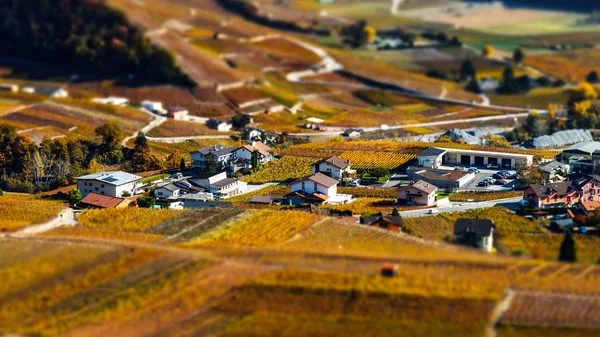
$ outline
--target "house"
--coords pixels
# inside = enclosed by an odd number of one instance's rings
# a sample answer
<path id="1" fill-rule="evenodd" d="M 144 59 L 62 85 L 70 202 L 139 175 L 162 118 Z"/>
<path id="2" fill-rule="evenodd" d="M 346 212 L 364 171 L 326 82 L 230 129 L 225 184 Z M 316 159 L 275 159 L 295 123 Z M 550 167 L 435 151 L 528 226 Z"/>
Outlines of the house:
<path id="1" fill-rule="evenodd" d="M 436 186 L 439 188 L 459 188 L 464 186 L 470 182 L 475 178 L 475 173 L 456 170 L 451 170 L 433 169 L 422 167 L 409 167 L 407 170 L 407 177 L 411 180 L 421 180 Z"/>
<path id="2" fill-rule="evenodd" d="M 167 108 L 167 117 L 176 120 L 185 120 L 187 115 L 189 114 L 188 110 L 182 107 L 178 106 L 171 106 Z"/>
<path id="3" fill-rule="evenodd" d="M 290 192 L 284 197 L 289 204 L 315 203 L 342 204 L 352 202 L 352 195 L 338 194 L 337 191 L 338 180 L 330 177 L 321 173 L 316 173 L 316 174 L 302 178 L 296 180 L 290 184 Z"/>
<path id="4" fill-rule="evenodd" d="M 272 131 L 268 130 L 270 131 L 265 131 L 266 141 L 266 142 L 271 144 L 277 142 L 278 136 L 279 138 L 279 133 Z"/>
<path id="5" fill-rule="evenodd" d="M 418 165 L 420 167 L 437 168 L 442 165 L 442 156 L 447 152 L 443 149 L 435 148 L 430 148 L 422 152 L 417 155 Z"/>
<path id="6" fill-rule="evenodd" d="M 532 206 L 540 208 L 563 207 L 572 205 L 578 202 L 580 198 L 579 192 L 573 181 L 564 181 L 560 182 L 550 183 L 528 186 L 523 192 L 523 199 L 528 201 Z"/>
<path id="7" fill-rule="evenodd" d="M 16 92 L 19 90 L 19 86 L 15 84 L 0 84 L 0 91 L 3 91 Z"/>
<path id="8" fill-rule="evenodd" d="M 154 197 L 160 199 L 164 199 L 168 198 L 179 197 L 182 193 L 182 188 L 171 183 L 170 183 L 163 185 L 156 188 L 153 192 Z"/>
<path id="9" fill-rule="evenodd" d="M 312 174 L 321 173 L 331 177 L 335 179 L 340 180 L 344 178 L 352 178 L 356 177 L 356 170 L 351 170 L 351 163 L 340 158 L 335 156 L 329 158 L 321 160 L 313 164 L 312 165 Z"/>
<path id="10" fill-rule="evenodd" d="M 566 163 L 571 163 L 572 161 L 583 160 L 591 160 L 593 156 L 596 151 L 600 152 L 600 142 L 594 141 L 584 142 L 578 143 L 567 148 L 562 151 L 562 153 L 557 156 L 557 160 Z"/>
<path id="11" fill-rule="evenodd" d="M 436 193 L 438 189 L 435 185 L 429 183 L 422 180 L 418 180 L 408 185 L 400 187 L 397 192 L 398 199 L 398 203 L 403 205 L 410 204 L 429 206 L 435 206 L 437 201 Z"/>
<path id="12" fill-rule="evenodd" d="M 565 207 L 571 206 L 579 202 L 592 201 L 600 201 L 600 181 L 594 176 L 587 177 L 573 181 L 566 181 L 527 186 L 523 192 L 523 198 L 529 202 L 534 206 L 540 208 Z"/>
<path id="13" fill-rule="evenodd" d="M 592 214 L 598 209 L 600 209 L 600 201 L 593 200 L 591 201 L 582 201 L 579 206 L 583 209 L 584 213 L 588 216 Z"/>
<path id="14" fill-rule="evenodd" d="M 454 225 L 454 234 L 457 238 L 457 242 L 469 240 L 468 236 L 473 232 L 479 237 L 479 241 L 475 243 L 478 247 L 487 252 L 491 252 L 493 247 L 493 234 L 495 227 L 493 221 L 485 219 L 477 219 L 459 218 Z"/>
<path id="15" fill-rule="evenodd" d="M 361 132 L 357 129 L 346 129 L 342 134 L 342 136 L 350 138 L 356 138 L 361 136 Z"/>
<path id="16" fill-rule="evenodd" d="M 99 208 L 120 208 L 129 206 L 131 203 L 131 201 L 124 198 L 116 197 L 94 193 L 87 194 L 87 196 L 80 201 L 79 206 L 86 208 L 98 209 Z"/>
<path id="17" fill-rule="evenodd" d="M 250 144 L 245 145 L 235 150 L 235 157 L 243 159 L 247 163 L 247 167 L 251 167 L 252 159 L 255 150 L 258 154 L 258 164 L 264 164 L 273 160 L 273 156 L 271 152 L 271 148 L 265 144 L 259 141 L 254 141 Z"/>
<path id="18" fill-rule="evenodd" d="M 35 91 L 36 94 L 47 95 L 54 98 L 64 98 L 69 96 L 68 92 L 62 88 L 48 87 L 37 87 L 36 86 Z"/>
<path id="19" fill-rule="evenodd" d="M 402 229 L 402 217 L 400 216 L 385 215 L 381 212 L 372 216 L 366 216 L 362 217 L 361 222 L 366 225 L 375 227 L 385 229 L 396 232 L 400 232 Z"/>
<path id="20" fill-rule="evenodd" d="M 210 118 L 212 119 L 207 120 L 206 123 L 207 127 L 222 132 L 228 132 L 232 129 L 232 125 L 226 122 L 220 120 L 214 119 Z"/>
<path id="21" fill-rule="evenodd" d="M 121 171 L 108 171 L 82 176 L 77 178 L 77 187 L 80 191 L 83 197 L 87 196 L 89 193 L 93 193 L 115 197 L 121 197 L 129 195 L 133 196 L 137 194 L 142 185 L 139 181 L 142 177 Z"/>
<path id="22" fill-rule="evenodd" d="M 550 181 L 563 180 L 571 173 L 571 169 L 570 165 L 560 162 L 555 160 L 550 162 L 543 163 L 539 165 L 542 175 L 546 181 Z"/>
<path id="23" fill-rule="evenodd" d="M 192 167 L 197 168 L 205 168 L 207 162 L 212 160 L 216 165 L 217 169 L 225 169 L 233 158 L 236 147 L 229 147 L 227 148 L 220 144 L 213 146 L 208 147 L 192 152 L 191 155 Z"/>
<path id="24" fill-rule="evenodd" d="M 262 141 L 262 135 L 265 134 L 265 131 L 255 128 L 248 128 L 244 130 L 243 140 L 244 139 L 248 141 L 248 142 L 257 141 Z"/>
<path id="25" fill-rule="evenodd" d="M 193 183 L 204 188 L 209 192 L 221 198 L 225 198 L 246 192 L 247 188 L 247 184 L 236 178 L 228 178 L 226 172 L 222 171 L 223 172 L 211 173 L 205 173 L 191 179 Z"/>
<path id="26" fill-rule="evenodd" d="M 141 107 L 151 112 L 161 115 L 166 115 L 167 111 L 163 108 L 162 102 L 144 100 L 146 101 L 141 101 Z"/>
<path id="27" fill-rule="evenodd" d="M 102 104 L 106 104 L 120 106 L 125 105 L 129 103 L 129 101 L 127 98 L 110 96 L 109 97 L 101 98 L 94 98 L 93 97 L 92 102 Z"/>

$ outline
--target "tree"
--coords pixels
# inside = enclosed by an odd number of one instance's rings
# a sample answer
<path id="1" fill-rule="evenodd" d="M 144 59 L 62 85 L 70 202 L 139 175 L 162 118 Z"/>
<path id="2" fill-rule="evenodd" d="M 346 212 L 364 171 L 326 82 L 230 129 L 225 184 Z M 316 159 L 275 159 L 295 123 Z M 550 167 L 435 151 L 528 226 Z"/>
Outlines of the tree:
<path id="1" fill-rule="evenodd" d="M 362 45 L 369 44 L 373 43 L 377 35 L 375 28 L 374 28 L 370 26 L 366 26 L 363 30 L 362 40 L 363 38 Z"/>
<path id="2" fill-rule="evenodd" d="M 244 114 L 240 114 L 233 116 L 231 122 L 233 127 L 240 129 L 241 129 L 252 123 L 252 118 L 250 115 Z"/>
<path id="3" fill-rule="evenodd" d="M 203 168 L 204 172 L 216 172 L 217 168 L 217 163 L 213 155 L 208 155 L 205 162 L 204 161 L 204 166 Z"/>
<path id="4" fill-rule="evenodd" d="M 120 127 L 114 121 L 110 121 L 102 126 L 98 127 L 95 131 L 98 135 L 102 137 L 102 141 L 101 148 L 103 154 L 101 156 L 101 160 L 109 164 L 115 164 L 120 162 L 123 158 L 123 154 L 121 150 L 119 142 L 124 136 L 124 135 Z"/>
<path id="5" fill-rule="evenodd" d="M 587 82 L 581 82 L 574 88 L 569 91 L 569 104 L 572 105 L 579 102 L 584 101 L 595 101 L 598 97 L 598 93 L 594 87 L 594 86 Z"/>
<path id="6" fill-rule="evenodd" d="M 82 199 L 82 195 L 79 189 L 78 189 L 75 188 L 68 191 L 68 197 L 69 203 L 73 206 L 74 206 L 79 203 Z"/>
<path id="7" fill-rule="evenodd" d="M 148 151 L 149 149 L 147 138 L 143 132 L 139 132 L 134 142 L 134 150 L 137 151 Z"/>
<path id="8" fill-rule="evenodd" d="M 590 83 L 596 83 L 600 82 L 600 79 L 598 74 L 597 71 L 594 70 L 589 73 L 586 78 L 586 81 Z"/>
<path id="9" fill-rule="evenodd" d="M 142 208 L 151 208 L 155 205 L 156 201 L 157 200 L 153 197 L 149 196 L 144 196 L 140 198 L 137 201 L 138 206 Z"/>
<path id="10" fill-rule="evenodd" d="M 391 214 L 393 216 L 400 216 L 400 214 L 397 208 L 394 208 Z"/>
<path id="11" fill-rule="evenodd" d="M 131 197 L 131 193 L 127 191 L 126 191 L 122 192 L 122 193 L 121 197 L 126 198 Z"/>
<path id="12" fill-rule="evenodd" d="M 517 168 L 517 182 L 523 186 L 527 186 L 542 183 L 543 179 L 542 172 L 538 166 L 530 165 L 522 165 Z"/>
<path id="13" fill-rule="evenodd" d="M 478 81 L 474 78 L 472 79 L 471 79 L 466 87 L 466 90 L 477 94 L 481 94 L 482 92 L 482 90 L 480 86 Z"/>
<path id="14" fill-rule="evenodd" d="M 475 63 L 470 59 L 464 59 L 461 65 L 460 72 L 460 79 L 464 81 L 468 79 L 476 79 L 476 70 Z"/>
<path id="15" fill-rule="evenodd" d="M 548 128 L 547 121 L 541 117 L 541 115 L 536 111 L 532 111 L 528 116 L 523 124 L 523 128 L 530 136 L 534 137 L 538 137 L 547 134 Z"/>
<path id="16" fill-rule="evenodd" d="M 526 56 L 526 54 L 523 48 L 520 47 L 516 49 L 513 54 L 513 61 L 517 63 L 522 63 L 524 60 Z"/>
<path id="17" fill-rule="evenodd" d="M 508 142 L 506 138 L 498 135 L 494 135 L 490 133 L 487 133 L 483 138 L 483 145 L 487 146 L 496 147 L 503 147 L 507 148 L 511 147 L 510 143 Z"/>
<path id="18" fill-rule="evenodd" d="M 182 157 L 180 161 L 180 170 L 181 172 L 185 172 L 186 170 L 186 163 L 184 158 Z"/>
<path id="19" fill-rule="evenodd" d="M 251 161 L 252 169 L 255 170 L 257 169 L 259 162 L 258 158 L 259 154 L 258 150 L 254 150 L 252 154 Z"/>
<path id="20" fill-rule="evenodd" d="M 176 169 L 180 167 L 181 165 L 181 161 L 183 158 L 180 153 L 176 150 L 175 150 L 166 158 L 165 167 L 167 169 Z M 185 161 L 184 164 L 185 166 Z"/>
<path id="21" fill-rule="evenodd" d="M 570 229 L 566 229 L 565 232 L 563 241 L 561 243 L 558 260 L 562 262 L 575 262 L 577 261 L 575 241 L 572 234 Z"/>
<path id="22" fill-rule="evenodd" d="M 88 164 L 88 169 L 86 170 L 90 173 L 96 173 L 101 171 L 104 169 L 102 165 L 98 163 L 96 159 L 94 158 L 92 158 Z"/>
<path id="23" fill-rule="evenodd" d="M 482 50 L 482 55 L 489 57 L 489 56 L 493 56 L 495 52 L 494 48 L 490 45 L 486 45 Z"/>
<path id="24" fill-rule="evenodd" d="M 4 196 L 4 192 L 1 188 L 0 191 L 0 196 Z"/>

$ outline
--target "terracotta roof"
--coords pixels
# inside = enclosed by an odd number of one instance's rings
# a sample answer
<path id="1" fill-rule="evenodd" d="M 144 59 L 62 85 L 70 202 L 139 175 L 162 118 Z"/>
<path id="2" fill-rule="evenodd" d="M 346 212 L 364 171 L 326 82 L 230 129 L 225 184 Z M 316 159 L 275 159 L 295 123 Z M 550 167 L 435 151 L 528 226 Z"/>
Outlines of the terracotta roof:
<path id="1" fill-rule="evenodd" d="M 490 236 L 494 227 L 494 222 L 490 220 L 484 219 L 476 219 L 460 218 L 455 222 L 454 227 L 454 235 L 461 235 L 467 231 L 473 231 L 484 237 Z"/>
<path id="2" fill-rule="evenodd" d="M 332 178 L 325 175 L 321 173 L 316 173 L 315 175 L 309 176 L 302 178 L 296 180 L 296 181 L 292 182 L 292 185 L 298 183 L 300 183 L 306 181 L 311 181 L 324 186 L 328 188 L 338 184 L 340 182 L 337 180 Z"/>
<path id="3" fill-rule="evenodd" d="M 582 201 L 581 203 L 585 210 L 589 212 L 592 212 L 596 210 L 596 209 L 600 209 L 600 202 L 598 201 Z"/>
<path id="4" fill-rule="evenodd" d="M 407 186 L 406 186 L 399 188 L 399 191 L 410 188 L 412 187 L 422 191 L 428 194 L 435 192 L 437 190 L 437 186 L 434 185 L 430 183 L 426 182 L 422 180 L 418 180 Z"/>
<path id="5" fill-rule="evenodd" d="M 256 142 L 255 141 L 254 146 L 249 144 L 247 145 L 241 146 L 244 148 L 251 152 L 251 153 L 257 150 L 264 156 L 267 156 L 271 150 L 271 148 L 265 144 L 261 142 Z"/>
<path id="6" fill-rule="evenodd" d="M 98 194 L 91 192 L 86 197 L 81 200 L 81 203 L 101 208 L 114 208 L 121 204 L 126 199 L 122 198 L 109 196 L 105 195 Z"/>
<path id="7" fill-rule="evenodd" d="M 349 161 L 346 161 L 336 156 L 334 156 L 329 158 L 321 160 L 313 164 L 313 166 L 322 163 L 329 163 L 329 164 L 341 169 L 348 167 L 351 165 Z"/>

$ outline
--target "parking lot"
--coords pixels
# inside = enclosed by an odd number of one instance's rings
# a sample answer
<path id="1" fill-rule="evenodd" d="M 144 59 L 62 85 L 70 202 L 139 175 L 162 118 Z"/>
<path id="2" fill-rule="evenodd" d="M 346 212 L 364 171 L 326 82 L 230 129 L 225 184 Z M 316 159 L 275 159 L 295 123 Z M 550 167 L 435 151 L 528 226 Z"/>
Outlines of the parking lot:
<path id="1" fill-rule="evenodd" d="M 486 187 L 478 186 L 479 183 L 487 178 L 492 176 L 500 170 L 497 169 L 480 169 L 480 173 L 476 174 L 474 179 L 459 189 L 463 190 L 476 191 L 506 191 L 514 189 L 515 184 L 514 180 L 506 179 L 503 179 L 509 182 L 505 185 L 495 185 L 493 184 Z M 454 167 L 440 167 L 440 169 L 450 170 L 454 170 Z M 511 174 L 517 173 L 513 170 L 506 170 Z"/>

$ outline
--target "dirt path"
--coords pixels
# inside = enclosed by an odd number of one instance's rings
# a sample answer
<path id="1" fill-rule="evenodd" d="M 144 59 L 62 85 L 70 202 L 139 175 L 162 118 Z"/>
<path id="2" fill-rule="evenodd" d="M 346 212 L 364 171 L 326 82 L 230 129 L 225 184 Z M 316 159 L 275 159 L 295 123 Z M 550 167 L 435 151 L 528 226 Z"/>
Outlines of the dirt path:
<path id="1" fill-rule="evenodd" d="M 74 213 L 72 208 L 65 208 L 65 209 L 58 214 L 58 215 L 46 222 L 41 224 L 35 224 L 27 227 L 15 233 L 11 234 L 12 237 L 24 237 L 43 233 L 62 226 L 73 226 L 77 224 Z"/>
<path id="2" fill-rule="evenodd" d="M 486 329 L 485 334 L 486 337 L 497 337 L 497 332 L 496 328 L 504 314 L 509 308 L 516 293 L 513 289 L 508 288 L 505 292 L 504 297 L 498 302 L 493 310 L 491 315 L 489 324 Z"/>

